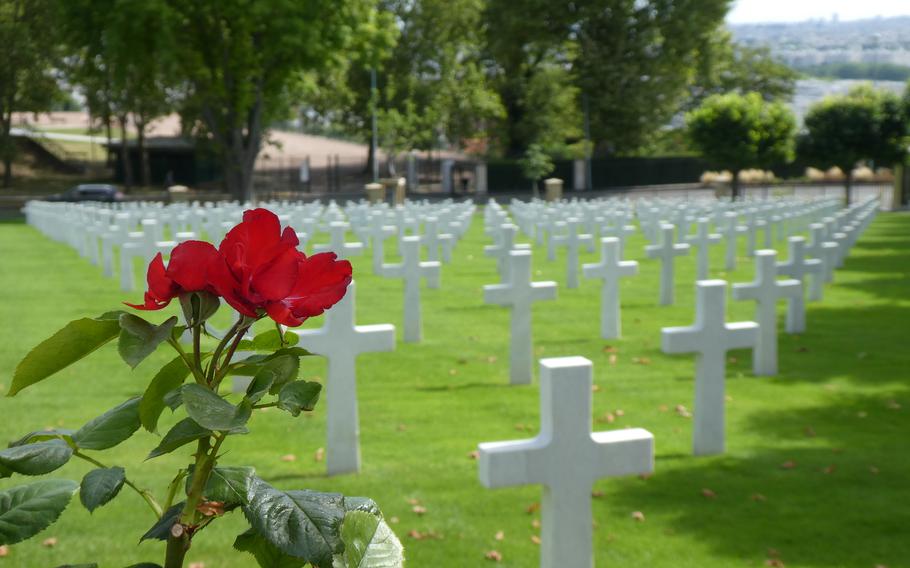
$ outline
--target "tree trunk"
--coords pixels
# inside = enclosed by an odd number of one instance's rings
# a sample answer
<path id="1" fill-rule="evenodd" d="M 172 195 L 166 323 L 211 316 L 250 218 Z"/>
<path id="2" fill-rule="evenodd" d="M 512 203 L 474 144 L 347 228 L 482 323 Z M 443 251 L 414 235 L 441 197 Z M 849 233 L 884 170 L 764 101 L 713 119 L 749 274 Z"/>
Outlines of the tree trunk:
<path id="1" fill-rule="evenodd" d="M 852 168 L 847 168 L 845 171 L 845 181 L 844 185 L 845 189 L 845 207 L 849 207 L 851 203 L 852 199 L 853 173 Z"/>
<path id="2" fill-rule="evenodd" d="M 735 169 L 732 173 L 731 186 L 731 201 L 739 201 L 740 191 L 740 171 Z"/>
<path id="3" fill-rule="evenodd" d="M 151 186 L 151 177 L 149 160 L 146 145 L 146 137 L 145 133 L 147 125 L 146 121 L 141 117 L 135 119 L 137 130 L 137 148 L 139 153 L 140 163 L 140 178 L 142 186 L 147 188 Z"/>
<path id="4" fill-rule="evenodd" d="M 124 185 L 127 189 L 131 188 L 134 182 L 132 167 L 127 140 L 128 115 L 121 115 L 119 119 L 121 130 L 121 143 L 120 147 L 121 151 L 121 160 L 123 171 L 124 181 Z"/>
<path id="5" fill-rule="evenodd" d="M 9 188 L 12 184 L 12 163 L 14 152 L 13 141 L 10 134 L 11 126 L 11 112 L 7 112 L 2 118 L 2 137 L 0 137 L 0 150 L 2 154 L 4 168 L 2 184 L 4 188 Z"/>

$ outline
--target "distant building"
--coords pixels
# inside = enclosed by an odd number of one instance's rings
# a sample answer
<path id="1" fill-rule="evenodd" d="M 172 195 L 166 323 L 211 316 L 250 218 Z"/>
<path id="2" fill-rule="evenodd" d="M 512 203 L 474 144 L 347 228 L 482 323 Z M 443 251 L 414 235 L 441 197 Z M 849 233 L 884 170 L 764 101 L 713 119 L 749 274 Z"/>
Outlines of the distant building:
<path id="1" fill-rule="evenodd" d="M 180 185 L 195 186 L 220 180 L 222 176 L 221 168 L 214 156 L 192 140 L 180 137 L 152 137 L 146 139 L 145 143 L 150 169 L 150 182 L 154 185 Z M 132 139 L 127 141 L 127 149 L 135 182 L 141 179 L 141 163 L 137 141 Z M 114 176 L 119 183 L 125 178 L 120 141 L 107 146 L 114 156 Z"/>

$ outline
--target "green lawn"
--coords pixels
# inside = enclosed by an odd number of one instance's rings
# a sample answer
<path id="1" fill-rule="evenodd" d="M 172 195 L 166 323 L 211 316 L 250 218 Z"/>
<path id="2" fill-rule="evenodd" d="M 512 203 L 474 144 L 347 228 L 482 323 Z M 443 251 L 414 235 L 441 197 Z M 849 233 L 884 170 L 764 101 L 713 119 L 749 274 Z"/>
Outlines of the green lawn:
<path id="1" fill-rule="evenodd" d="M 694 356 L 664 356 L 660 351 L 660 327 L 691 324 L 694 316 L 694 256 L 678 260 L 677 306 L 656 307 L 659 263 L 644 259 L 641 235 L 628 244 L 628 256 L 641 262 L 640 275 L 622 281 L 625 338 L 609 342 L 599 339 L 598 283 L 584 279 L 579 290 L 560 289 L 558 301 L 537 303 L 533 311 L 536 353 L 543 357 L 582 355 L 595 362 L 594 427 L 599 430 L 642 426 L 656 435 L 655 475 L 598 481 L 594 506 L 596 566 L 699 568 L 764 565 L 775 557 L 788 567 L 910 567 L 910 455 L 907 442 L 910 422 L 910 215 L 883 214 L 867 229 L 820 303 L 809 304 L 808 333 L 800 337 L 780 334 L 780 376 L 769 379 L 752 377 L 749 352 L 733 352 L 728 369 L 728 454 L 712 458 L 691 457 L 691 420 L 676 413 L 677 404 L 692 409 Z M 363 463 L 362 474 L 328 478 L 314 454 L 324 443 L 324 407 L 298 420 L 278 411 L 260 413 L 251 423 L 252 435 L 230 438 L 222 465 L 255 464 L 261 477 L 283 488 L 311 488 L 374 497 L 405 545 L 410 567 L 456 567 L 493 565 L 483 555 L 494 549 L 502 554 L 501 566 L 528 567 L 538 565 L 534 505 L 540 498 L 539 487 L 487 490 L 478 483 L 476 462 L 469 456 L 479 442 L 533 437 L 538 425 L 538 386 L 508 387 L 508 310 L 483 304 L 481 285 L 496 282 L 494 262 L 482 256 L 482 224 L 480 217 L 442 270 L 442 288 L 424 292 L 424 343 L 397 345 L 395 352 L 360 356 L 358 369 Z M 0 393 L 8 387 L 12 369 L 27 350 L 71 319 L 115 309 L 122 300 L 139 300 L 141 291 L 128 295 L 73 251 L 20 224 L 0 224 L 0 286 L 6 293 L 0 305 Z M 131 373 L 111 346 L 14 398 L 0 398 L 0 440 L 11 440 L 30 430 L 58 426 L 75 428 L 97 414 L 142 391 L 156 369 L 171 358 L 164 348 Z M 117 568 L 141 561 L 163 561 L 163 545 L 137 542 L 154 519 L 136 494 L 125 491 L 114 502 L 90 515 L 75 501 L 55 525 L 30 542 L 11 547 L 0 568 L 53 566 L 91 561 Z M 141 431 L 125 444 L 95 457 L 106 463 L 126 466 L 132 480 L 161 494 L 177 469 L 188 462 L 188 450 L 143 463 L 158 438 Z M 373 277 L 366 257 L 356 260 L 358 323 L 401 323 L 402 282 Z M 252 558 L 229 550 L 245 523 L 236 512 L 198 536 L 188 558 L 209 568 L 252 566 Z M 550 263 L 538 247 L 534 252 L 536 279 L 564 281 L 564 256 Z M 731 282 L 752 280 L 752 264 L 742 259 L 736 273 L 712 273 Z M 729 302 L 729 320 L 751 319 L 752 303 Z M 74 461 L 53 476 L 79 480 L 89 467 Z M 311 358 L 302 371 L 304 377 L 323 376 L 324 362 Z M 0 489 L 29 480 L 18 477 L 0 481 Z M 714 247 L 713 264 L 721 267 L 722 247 Z M 427 511 L 421 517 L 411 511 L 416 499 Z M 40 545 L 48 536 L 59 539 L 53 548 Z M 166 412 L 164 428 L 176 420 Z"/>

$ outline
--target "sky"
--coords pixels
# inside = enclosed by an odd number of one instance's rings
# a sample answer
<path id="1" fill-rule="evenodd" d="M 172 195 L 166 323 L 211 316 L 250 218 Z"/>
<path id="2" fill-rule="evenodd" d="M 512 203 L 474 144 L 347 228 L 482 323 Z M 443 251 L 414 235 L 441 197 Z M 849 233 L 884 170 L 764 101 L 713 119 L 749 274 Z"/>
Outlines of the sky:
<path id="1" fill-rule="evenodd" d="M 804 21 L 810 19 L 830 19 L 836 12 L 840 20 L 850 20 L 872 18 L 879 16 L 910 16 L 910 0 L 736 0 L 734 7 L 728 15 L 727 21 L 731 23 L 790 22 Z"/>

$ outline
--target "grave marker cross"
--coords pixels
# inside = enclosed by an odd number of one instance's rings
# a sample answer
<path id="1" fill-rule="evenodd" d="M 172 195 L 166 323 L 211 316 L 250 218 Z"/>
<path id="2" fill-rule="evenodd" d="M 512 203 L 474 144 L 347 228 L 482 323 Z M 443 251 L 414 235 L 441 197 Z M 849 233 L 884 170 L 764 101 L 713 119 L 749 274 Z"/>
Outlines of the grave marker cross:
<path id="1" fill-rule="evenodd" d="M 425 277 L 429 288 L 439 288 L 440 266 L 439 261 L 431 262 L 420 262 L 420 237 L 414 236 L 405 236 L 401 241 L 400 246 L 402 257 L 402 263 L 396 264 L 383 264 L 381 275 L 385 277 L 402 278 L 404 282 L 404 326 L 403 341 L 408 342 L 419 342 L 422 338 L 422 323 L 420 299 L 420 280 Z"/>
<path id="2" fill-rule="evenodd" d="M 619 283 L 621 277 L 636 275 L 638 271 L 638 263 L 634 261 L 621 261 L 621 245 L 619 239 L 615 237 L 606 237 L 601 239 L 601 259 L 599 263 L 593 264 L 584 264 L 583 273 L 586 278 L 598 278 L 602 279 L 601 298 L 601 335 L 603 339 L 621 338 L 621 310 L 619 296 Z"/>
<path id="3" fill-rule="evenodd" d="M 314 252 L 335 252 L 338 258 L 343 259 L 349 258 L 352 256 L 360 256 L 363 252 L 363 244 L 359 242 L 353 242 L 349 243 L 345 241 L 345 235 L 349 227 L 348 223 L 340 221 L 332 221 L 329 226 L 330 242 L 327 244 L 320 244 L 314 245 Z"/>
<path id="4" fill-rule="evenodd" d="M 592 363 L 581 356 L 541 360 L 540 433 L 531 440 L 484 443 L 479 445 L 479 476 L 482 484 L 489 488 L 534 484 L 543 485 L 540 566 L 544 568 L 591 568 L 593 564 L 593 538 L 591 495 L 593 483 L 600 478 L 647 473 L 653 471 L 653 435 L 641 428 L 591 433 L 592 397 Z"/>
<path id="5" fill-rule="evenodd" d="M 556 299 L 556 282 L 531 282 L 531 266 L 532 252 L 525 250 L 509 252 L 510 279 L 507 283 L 484 286 L 484 298 L 487 303 L 511 307 L 510 360 L 510 383 L 514 385 L 519 384 L 530 384 L 532 380 L 533 351 L 532 346 L 531 306 L 534 301 Z"/>
<path id="6" fill-rule="evenodd" d="M 646 253 L 649 258 L 659 258 L 661 262 L 660 299 L 660 305 L 672 305 L 674 301 L 674 260 L 676 256 L 683 256 L 689 253 L 690 245 L 684 243 L 674 244 L 674 226 L 670 224 L 661 224 L 660 228 L 662 237 L 660 244 L 646 246 Z"/>
<path id="7" fill-rule="evenodd" d="M 725 446 L 725 429 L 724 425 L 725 399 L 726 352 L 732 349 L 754 347 L 757 343 L 759 326 L 754 322 L 725 323 L 726 285 L 724 280 L 704 280 L 696 282 L 696 319 L 694 325 L 686 327 L 668 327 L 662 329 L 662 350 L 666 353 L 697 353 L 696 366 L 693 440 L 693 454 L 706 455 L 723 453 Z"/>
<path id="8" fill-rule="evenodd" d="M 556 245 L 566 247 L 567 252 L 566 257 L 567 267 L 566 286 L 573 289 L 578 287 L 579 283 L 578 275 L 579 269 L 579 249 L 582 245 L 589 246 L 593 241 L 591 234 L 579 234 L 581 222 L 576 218 L 569 218 L 566 223 L 568 230 L 567 234 L 555 236 L 553 239 Z"/>
<path id="9" fill-rule="evenodd" d="M 710 246 L 718 243 L 721 239 L 721 235 L 717 234 L 709 233 L 709 218 L 699 218 L 697 222 L 696 235 L 685 236 L 685 241 L 697 249 L 697 280 L 702 280 L 708 278 L 709 268 L 709 258 Z"/>
<path id="10" fill-rule="evenodd" d="M 805 259 L 805 238 L 801 236 L 788 237 L 788 261 L 778 262 L 776 266 L 779 274 L 786 275 L 805 283 L 806 276 L 810 274 L 817 279 L 823 276 L 823 265 L 819 259 Z M 805 300 L 804 293 L 789 299 L 786 323 L 786 333 L 803 333 L 806 327 L 805 308 Z"/>
<path id="11" fill-rule="evenodd" d="M 355 284 L 352 280 L 345 297 L 326 313 L 324 326 L 318 329 L 293 330 L 300 338 L 299 345 L 328 359 L 326 386 L 327 410 L 327 443 L 326 464 L 329 475 L 356 472 L 360 471 L 359 424 L 356 385 L 356 358 L 360 353 L 390 351 L 395 348 L 395 328 L 392 324 L 355 325 Z"/>
<path id="12" fill-rule="evenodd" d="M 792 279 L 777 281 L 776 258 L 776 250 L 763 249 L 755 252 L 756 278 L 752 283 L 739 283 L 733 285 L 733 299 L 738 300 L 754 300 L 756 304 L 756 319 L 760 327 L 759 339 L 753 353 L 753 372 L 757 375 L 776 375 L 778 370 L 777 339 L 777 323 L 776 302 L 782 298 L 792 298 L 802 294 L 802 282 Z"/>

